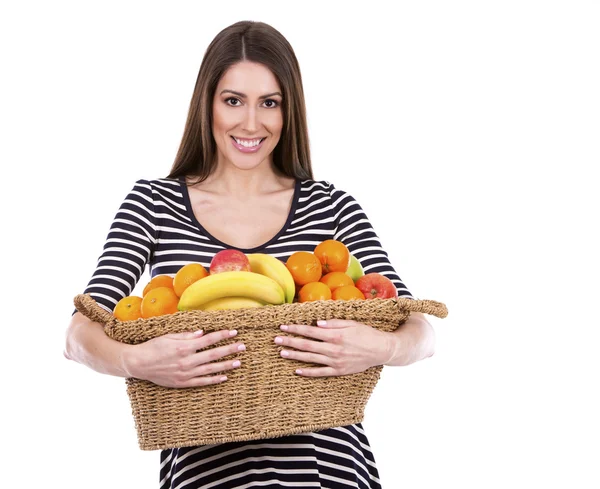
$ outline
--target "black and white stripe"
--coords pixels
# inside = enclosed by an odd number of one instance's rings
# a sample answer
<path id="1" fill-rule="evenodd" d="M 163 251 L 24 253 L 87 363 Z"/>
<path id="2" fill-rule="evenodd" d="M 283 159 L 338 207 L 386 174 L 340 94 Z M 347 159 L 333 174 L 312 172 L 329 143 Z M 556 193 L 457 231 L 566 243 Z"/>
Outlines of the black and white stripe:
<path id="1" fill-rule="evenodd" d="M 165 450 L 161 451 L 160 488 L 210 489 L 281 488 L 349 488 L 372 489 L 381 487 L 375 462 L 361 424 L 271 439 Z M 198 262 L 208 268 L 215 253 L 225 248 L 234 248 L 210 235 L 195 218 L 190 205 L 189 195 L 183 181 L 167 179 L 138 180 L 121 205 L 112 224 L 96 269 L 85 291 L 93 296 L 100 305 L 111 311 L 120 299 L 130 294 L 148 265 L 151 276 L 166 274 L 174 276 L 181 266 L 191 262 Z M 259 247 L 240 251 L 268 253 L 284 261 L 295 251 L 313 251 L 316 245 L 326 239 L 336 239 L 344 242 L 354 256 L 360 261 L 365 273 L 378 272 L 390 278 L 396 286 L 400 296 L 412 297 L 389 261 L 378 237 L 363 210 L 353 197 L 326 181 L 297 180 L 293 202 L 286 224 L 273 239 Z"/>
<path id="2" fill-rule="evenodd" d="M 240 489 L 248 487 L 353 488 L 381 488 L 375 462 L 361 424 L 333 428 L 314 433 L 306 433 L 267 440 L 260 440 L 166 450 L 161 453 L 160 487 L 177 489 L 190 488 L 221 488 Z"/>

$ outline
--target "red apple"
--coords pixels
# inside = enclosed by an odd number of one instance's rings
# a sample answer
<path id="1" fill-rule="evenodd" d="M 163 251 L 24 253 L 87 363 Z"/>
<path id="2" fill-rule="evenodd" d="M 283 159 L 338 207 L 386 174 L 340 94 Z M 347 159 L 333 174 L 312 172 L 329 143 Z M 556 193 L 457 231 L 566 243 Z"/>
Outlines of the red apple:
<path id="1" fill-rule="evenodd" d="M 210 274 L 214 274 L 229 271 L 251 271 L 250 263 L 246 255 L 240 251 L 232 249 L 226 249 L 216 253 L 211 261 L 209 269 Z"/>
<path id="2" fill-rule="evenodd" d="M 355 286 L 362 291 L 366 299 L 371 299 L 378 298 L 385 299 L 398 297 L 397 288 L 390 279 L 378 273 L 369 273 L 359 278 L 355 283 Z"/>

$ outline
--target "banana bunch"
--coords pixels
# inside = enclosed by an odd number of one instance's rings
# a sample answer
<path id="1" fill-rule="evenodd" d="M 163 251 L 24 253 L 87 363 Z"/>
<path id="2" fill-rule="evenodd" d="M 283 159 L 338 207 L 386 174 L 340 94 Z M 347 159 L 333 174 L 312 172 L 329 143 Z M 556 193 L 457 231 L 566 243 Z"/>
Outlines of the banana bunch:
<path id="1" fill-rule="evenodd" d="M 291 274 L 284 263 L 269 254 L 247 254 L 251 271 L 226 271 L 209 275 L 189 285 L 184 291 L 179 300 L 178 309 L 182 311 L 201 309 L 206 311 L 264 306 L 268 304 L 275 305 L 293 301 L 295 293 L 295 285 Z"/>
<path id="2" fill-rule="evenodd" d="M 270 278 L 276 281 L 284 291 L 286 303 L 292 303 L 296 294 L 294 278 L 284 263 L 278 259 L 267 254 L 256 253 L 247 255 L 252 271 Z"/>

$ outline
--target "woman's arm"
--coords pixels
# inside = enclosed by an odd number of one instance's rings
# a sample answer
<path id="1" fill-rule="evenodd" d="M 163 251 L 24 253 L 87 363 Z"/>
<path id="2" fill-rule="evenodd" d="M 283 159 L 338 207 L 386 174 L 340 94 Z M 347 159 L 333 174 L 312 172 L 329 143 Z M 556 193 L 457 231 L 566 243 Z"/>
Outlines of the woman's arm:
<path id="1" fill-rule="evenodd" d="M 123 200 L 116 213 L 110 228 L 95 270 L 84 292 L 89 295 L 107 311 L 112 311 L 119 300 L 131 293 L 150 260 L 157 238 L 153 191 L 150 181 L 138 180 Z M 66 334 L 65 356 L 91 368 L 98 372 L 121 377 L 131 377 L 128 353 L 132 350 L 131 345 L 126 345 L 111 339 L 105 333 L 102 325 L 91 320 L 79 312 L 72 315 Z"/>
<path id="2" fill-rule="evenodd" d="M 87 318 L 77 311 L 72 317 L 66 335 L 65 356 L 98 372 L 115 376 L 143 379 L 165 387 L 191 387 L 212 384 L 225 381 L 226 377 L 222 373 L 237 367 L 241 364 L 234 360 L 214 361 L 233 354 L 239 354 L 241 345 L 238 341 L 230 345 L 210 347 L 235 335 L 228 330 L 216 331 L 205 335 L 201 332 L 191 332 L 163 335 L 135 345 L 128 345 L 115 341 L 106 335 L 102 325 Z M 159 224 L 154 203 L 154 192 L 151 182 L 139 179 L 121 205 L 112 223 L 102 252 L 93 275 L 84 292 L 89 295 L 108 311 L 112 311 L 119 300 L 131 293 L 152 257 L 158 237 Z"/>
<path id="3" fill-rule="evenodd" d="M 239 367 L 241 362 L 233 360 L 216 361 L 244 350 L 243 343 L 237 342 L 222 346 L 214 346 L 224 340 L 229 339 L 237 333 L 226 330 L 220 330 L 204 335 L 201 331 L 171 334 L 160 336 L 136 345 L 129 345 L 113 340 L 106 335 L 101 324 L 91 321 L 80 313 L 75 313 L 67 330 L 64 356 L 101 373 L 121 377 L 132 377 L 149 381 L 165 387 L 178 388 L 195 387 L 223 382 L 227 380 L 225 372 Z"/>
<path id="4" fill-rule="evenodd" d="M 412 312 L 409 317 L 396 331 L 389 333 L 390 337 L 393 341 L 393 356 L 383 365 L 390 366 L 406 366 L 432 356 L 434 354 L 435 342 L 435 333 L 433 327 L 426 319 L 423 313 L 416 312 Z"/>
<path id="5" fill-rule="evenodd" d="M 336 376 L 354 374 L 379 365 L 399 366 L 412 364 L 432 355 L 434 351 L 435 337 L 433 328 L 422 313 L 412 313 L 396 331 L 387 333 L 360 322 L 350 320 L 332 319 L 317 321 L 317 326 L 297 324 L 282 325 L 281 329 L 291 335 L 276 336 L 273 342 L 284 347 L 280 354 L 283 358 L 321 365 L 317 367 L 298 368 L 295 374 L 311 377 Z M 358 259 L 365 273 L 378 273 L 387 277 L 395 284 L 399 296 L 412 299 L 412 295 L 393 267 L 376 233 L 363 210 L 353 197 L 329 184 L 332 214 L 335 224 L 333 239 L 343 242 L 352 255 Z"/>
<path id="6" fill-rule="evenodd" d="M 121 377 L 132 377 L 129 361 L 133 346 L 116 341 L 108 337 L 105 333 L 102 325 L 89 319 L 77 311 L 72 317 L 66 333 L 66 343 L 64 353 L 66 358 L 75 361 L 101 373 Z"/>
<path id="7" fill-rule="evenodd" d="M 305 325 L 282 325 L 281 329 L 293 336 L 277 336 L 274 343 L 284 347 L 281 354 L 284 358 L 323 365 L 319 367 L 299 368 L 296 374 L 312 377 L 348 375 L 361 372 L 371 367 L 383 365 L 392 366 L 402 366 L 417 362 L 433 354 L 434 340 L 433 328 L 425 319 L 422 313 L 414 313 L 394 332 L 387 333 L 357 321 L 334 319 L 317 321 L 317 326 Z"/>

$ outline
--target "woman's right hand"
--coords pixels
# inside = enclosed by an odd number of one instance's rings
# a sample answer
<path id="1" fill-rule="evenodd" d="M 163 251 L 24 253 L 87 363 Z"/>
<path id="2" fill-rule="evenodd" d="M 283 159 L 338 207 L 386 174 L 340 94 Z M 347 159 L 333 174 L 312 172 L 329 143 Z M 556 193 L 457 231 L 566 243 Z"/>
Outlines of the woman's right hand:
<path id="1" fill-rule="evenodd" d="M 234 330 L 220 330 L 205 335 L 199 332 L 169 334 L 154 338 L 129 349 L 127 356 L 124 360 L 131 377 L 147 380 L 163 387 L 180 388 L 202 386 L 219 383 L 228 379 L 223 374 L 213 375 L 239 367 L 240 361 L 231 360 L 219 362 L 214 361 L 219 359 L 245 350 L 245 344 L 238 342 L 228 345 L 211 348 L 199 352 L 198 350 L 211 346 L 225 339 L 230 339 L 238 333 Z"/>

